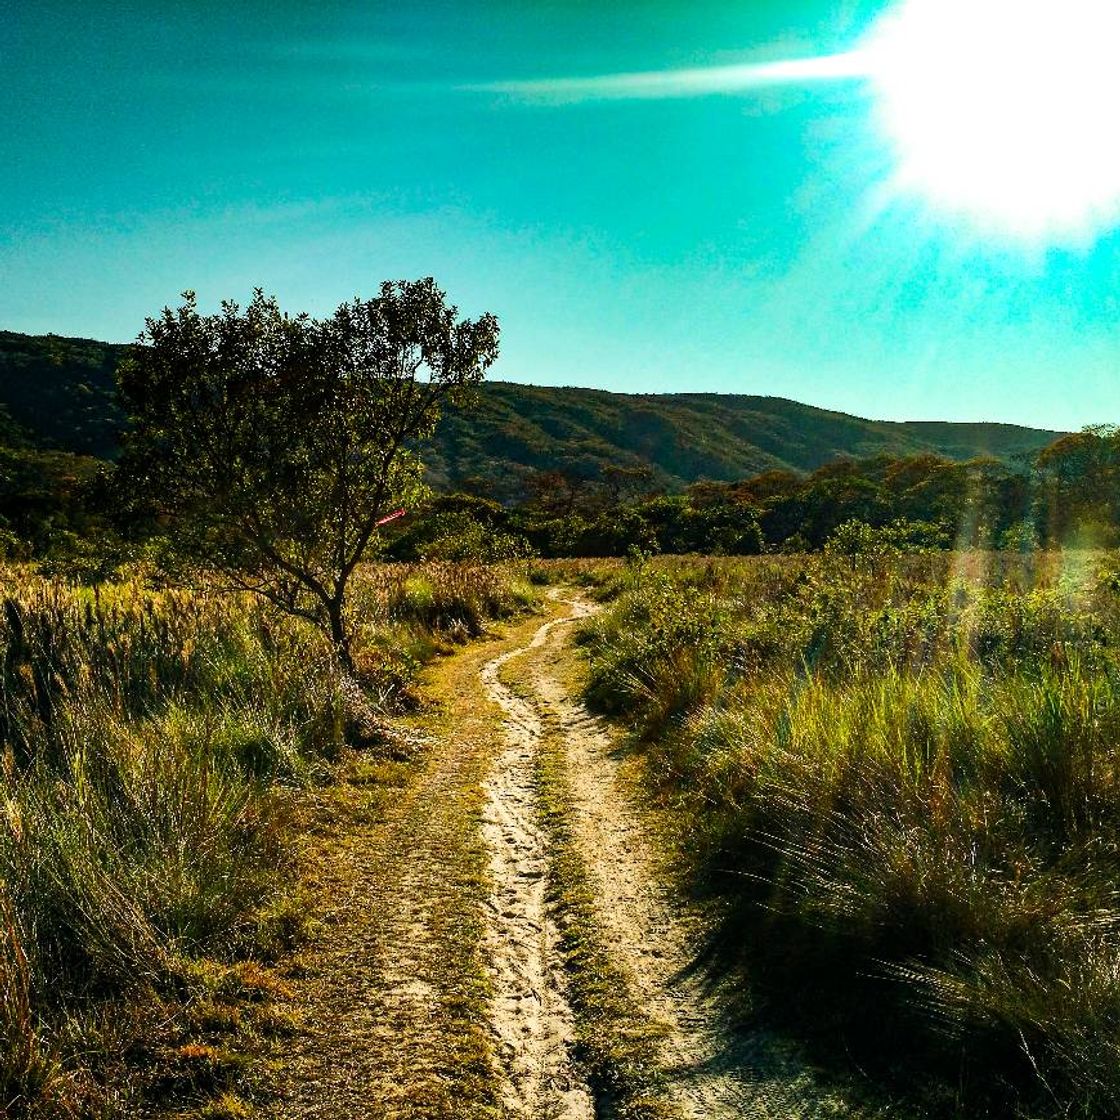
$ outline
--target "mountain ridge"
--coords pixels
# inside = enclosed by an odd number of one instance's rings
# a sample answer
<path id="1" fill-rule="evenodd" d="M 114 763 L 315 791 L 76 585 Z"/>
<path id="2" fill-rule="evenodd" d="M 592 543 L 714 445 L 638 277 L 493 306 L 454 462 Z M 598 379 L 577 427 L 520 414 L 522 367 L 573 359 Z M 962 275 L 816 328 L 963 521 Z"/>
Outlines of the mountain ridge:
<path id="1" fill-rule="evenodd" d="M 599 477 L 606 466 L 647 469 L 654 483 L 674 491 L 700 480 L 733 481 L 769 470 L 811 471 L 838 458 L 934 454 L 958 460 L 987 455 L 1007 461 L 1038 450 L 1065 433 L 996 422 L 870 420 L 772 395 L 703 393 L 627 394 L 592 388 L 537 386 L 505 381 L 484 382 L 476 411 L 448 410 L 425 457 L 431 481 L 439 488 L 475 488 L 505 498 L 522 492 L 533 472 L 561 470 L 573 477 Z M 111 459 L 124 419 L 115 401 L 113 372 L 129 346 L 90 339 L 0 331 L 0 404 L 36 445 Z"/>
<path id="2" fill-rule="evenodd" d="M 538 387 L 497 381 L 488 383 L 479 411 L 473 418 L 454 412 L 445 417 L 428 464 L 434 478 L 445 486 L 460 486 L 474 476 L 491 474 L 503 463 L 521 470 L 566 469 L 575 476 L 593 474 L 604 465 L 651 468 L 656 480 L 672 490 L 702 479 L 732 481 L 770 470 L 811 471 L 839 458 L 932 454 L 960 460 L 986 455 L 1008 461 L 1040 449 L 1065 433 L 994 422 L 874 421 L 774 396 L 739 394 L 620 394 L 598 389 Z"/>

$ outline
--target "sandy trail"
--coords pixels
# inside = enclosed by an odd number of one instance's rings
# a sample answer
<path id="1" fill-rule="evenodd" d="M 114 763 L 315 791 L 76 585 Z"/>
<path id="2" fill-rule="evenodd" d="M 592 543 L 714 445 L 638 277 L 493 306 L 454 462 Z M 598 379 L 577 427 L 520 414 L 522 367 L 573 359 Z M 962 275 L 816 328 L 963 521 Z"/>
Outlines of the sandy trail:
<path id="1" fill-rule="evenodd" d="M 538 766 L 542 749 L 563 751 L 573 828 L 597 900 L 597 921 L 610 958 L 627 977 L 637 1017 L 662 1026 L 666 1100 L 694 1119 L 851 1117 L 841 1101 L 821 1092 L 806 1068 L 768 1036 L 735 1034 L 723 998 L 695 964 L 705 928 L 668 890 L 649 824 L 609 733 L 571 696 L 568 627 L 592 608 L 576 600 L 561 617 L 521 622 L 507 638 L 467 648 L 433 668 L 430 686 L 444 708 L 436 745 L 421 770 L 370 813 L 359 788 L 343 784 L 309 814 L 306 876 L 326 926 L 293 976 L 287 1009 L 303 1024 L 274 1057 L 278 1120 L 469 1120 L 497 1115 L 504 1120 L 595 1120 L 596 1105 L 572 1053 L 575 1032 L 555 922 L 546 897 L 551 852 L 539 809 Z M 500 679 L 507 664 L 518 679 L 518 694 Z"/>
<path id="2" fill-rule="evenodd" d="M 504 1075 L 501 1097 L 507 1116 L 520 1120 L 590 1120 L 595 1116 L 592 1098 L 570 1055 L 575 1023 L 567 999 L 558 950 L 558 933 L 545 898 L 549 865 L 548 838 L 541 828 L 536 775 L 536 758 L 543 730 L 533 707 L 500 682 L 499 671 L 509 660 L 541 647 L 562 618 L 541 625 L 529 645 L 489 661 L 480 677 L 488 695 L 504 709 L 507 744 L 486 783 L 487 803 L 482 831 L 490 852 L 491 916 L 485 944 L 493 980 L 492 1025 L 498 1040 L 498 1056 Z"/>
<path id="3" fill-rule="evenodd" d="M 537 645 L 527 672 L 536 707 L 563 744 L 574 831 L 599 903 L 598 920 L 609 954 L 629 978 L 641 1013 L 664 1029 L 661 1059 L 666 1075 L 666 1096 L 684 1115 L 701 1120 L 729 1120 L 733 1118 L 807 1118 L 853 1116 L 842 1100 L 824 1088 L 791 1050 L 763 1032 L 735 1032 L 726 996 L 697 963 L 706 932 L 703 920 L 672 897 L 647 818 L 635 800 L 633 782 L 624 775 L 616 739 L 570 693 L 563 681 L 568 629 L 552 628 Z M 572 619 L 585 616 L 592 608 L 579 601 L 572 604 Z"/>
<path id="4" fill-rule="evenodd" d="M 300 955 L 290 998 L 280 1004 L 301 1026 L 273 1055 L 277 1120 L 470 1120 L 493 1115 L 494 1078 L 485 1013 L 476 1011 L 485 974 L 481 943 L 487 918 L 483 902 L 487 855 L 479 831 L 484 783 L 496 757 L 506 748 L 499 711 L 481 694 L 480 671 L 499 649 L 522 648 L 540 626 L 531 618 L 515 626 L 508 638 L 476 644 L 434 664 L 427 674 L 427 690 L 444 709 L 435 726 L 422 731 L 429 741 L 421 768 L 400 788 L 381 789 L 377 806 L 370 810 L 370 787 L 345 780 L 324 788 L 301 824 L 306 837 L 301 872 L 323 930 Z"/>

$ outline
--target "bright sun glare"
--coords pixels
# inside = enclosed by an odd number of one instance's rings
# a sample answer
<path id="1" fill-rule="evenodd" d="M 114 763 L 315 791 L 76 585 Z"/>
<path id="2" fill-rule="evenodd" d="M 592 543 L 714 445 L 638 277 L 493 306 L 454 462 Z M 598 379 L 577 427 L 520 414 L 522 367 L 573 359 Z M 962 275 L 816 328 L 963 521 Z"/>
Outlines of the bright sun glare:
<path id="1" fill-rule="evenodd" d="M 897 187 L 926 197 L 939 208 L 965 217 L 985 230 L 1043 243 L 1086 242 L 1120 222 L 1120 148 L 1117 118 L 1120 108 L 1120 0 L 903 0 L 874 31 L 863 52 L 879 95 L 881 121 L 898 158 Z"/>

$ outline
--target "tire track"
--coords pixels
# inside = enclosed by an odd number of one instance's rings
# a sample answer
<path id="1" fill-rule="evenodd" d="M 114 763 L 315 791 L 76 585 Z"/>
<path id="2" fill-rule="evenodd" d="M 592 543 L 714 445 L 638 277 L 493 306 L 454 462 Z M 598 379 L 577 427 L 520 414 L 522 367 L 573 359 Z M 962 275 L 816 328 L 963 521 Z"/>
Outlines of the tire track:
<path id="1" fill-rule="evenodd" d="M 366 1117 L 454 1116 L 459 1112 L 443 1081 L 440 1004 L 453 993 L 458 979 L 447 974 L 446 926 L 462 920 L 462 871 L 457 867 L 459 838 L 469 826 L 459 792 L 468 785 L 484 743 L 464 742 L 456 755 L 428 768 L 389 808 L 384 821 L 366 825 L 363 812 L 335 804 L 330 811 L 331 840 L 323 845 L 315 873 L 317 893 L 328 900 L 320 918 L 325 932 L 303 956 L 303 970 L 291 1008 L 302 1019 L 302 1029 L 286 1041 L 277 1115 L 285 1120 L 355 1120 Z"/>
<path id="2" fill-rule="evenodd" d="M 615 739 L 562 684 L 563 633 L 551 628 L 538 641 L 526 676 L 538 710 L 532 713 L 539 726 L 543 717 L 564 752 L 572 827 L 597 899 L 599 925 L 609 956 L 628 978 L 638 1014 L 662 1027 L 661 1061 L 666 1102 L 694 1120 L 820 1120 L 869 1115 L 852 1108 L 839 1093 L 828 1089 L 791 1046 L 763 1031 L 735 1031 L 726 987 L 699 965 L 698 956 L 707 932 L 703 919 L 673 897 L 648 824 L 636 805 L 630 783 L 623 777 Z M 576 601 L 570 621 L 591 613 L 591 605 Z"/>
<path id="3" fill-rule="evenodd" d="M 542 737 L 542 726 L 532 705 L 518 697 L 499 680 L 499 671 L 509 660 L 539 648 L 558 624 L 571 620 L 563 617 L 541 625 L 528 645 L 487 662 L 480 675 L 486 693 L 505 713 L 506 744 L 486 783 L 487 802 L 482 831 L 490 852 L 491 905 L 492 919 L 484 941 L 493 984 L 492 1021 L 503 1078 L 500 1096 L 507 1116 L 521 1120 L 594 1120 L 592 1097 L 571 1056 L 575 1028 L 558 951 L 558 933 L 546 900 L 549 859 L 548 839 L 541 827 L 536 776 L 536 757 Z"/>
<path id="4" fill-rule="evenodd" d="M 321 931 L 289 963 L 290 995 L 276 1002 L 293 1027 L 271 1044 L 269 1084 L 275 1120 L 492 1120 L 497 1114 L 481 941 L 488 917 L 484 905 L 487 852 L 478 831 L 484 800 L 482 786 L 505 742 L 498 715 L 484 699 L 479 683 L 480 666 L 513 643 L 520 648 L 539 626 L 533 619 L 518 625 L 511 636 L 465 649 L 431 665 L 425 690 L 438 700 L 443 714 L 418 717 L 418 735 L 426 743 L 402 788 L 367 785 L 361 777 L 362 757 L 356 753 L 337 781 L 309 795 L 301 817 L 301 878 Z"/>

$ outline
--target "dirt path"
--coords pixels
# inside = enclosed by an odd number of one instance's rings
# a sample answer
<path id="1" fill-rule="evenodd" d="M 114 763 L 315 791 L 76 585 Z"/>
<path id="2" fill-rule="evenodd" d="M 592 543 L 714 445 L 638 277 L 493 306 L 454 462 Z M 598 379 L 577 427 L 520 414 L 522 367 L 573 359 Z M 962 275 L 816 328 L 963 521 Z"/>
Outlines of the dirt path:
<path id="1" fill-rule="evenodd" d="M 804 1062 L 776 1039 L 754 1030 L 748 1034 L 734 1031 L 727 997 L 697 963 L 706 932 L 702 918 L 672 897 L 648 819 L 636 803 L 633 779 L 625 773 L 616 738 L 595 719 L 571 693 L 572 655 L 567 646 L 568 628 L 552 627 L 527 658 L 520 679 L 534 703 L 520 702 L 548 725 L 563 754 L 573 830 L 597 900 L 597 921 L 609 955 L 629 980 L 637 1012 L 660 1027 L 665 1098 L 683 1114 L 701 1120 L 729 1120 L 742 1117 L 779 1118 L 841 1117 L 855 1115 L 838 1096 L 822 1088 Z M 573 618 L 587 614 L 590 608 L 579 601 L 572 603 Z"/>
<path id="2" fill-rule="evenodd" d="M 299 1026 L 271 1058 L 278 1120 L 409 1120 L 451 1118 L 466 1120 L 522 1115 L 502 1107 L 503 1096 L 488 1019 L 491 982 L 484 955 L 489 854 L 480 831 L 486 799 L 484 785 L 498 756 L 507 748 L 499 710 L 485 700 L 480 682 L 481 668 L 499 652 L 523 647 L 541 626 L 538 618 L 516 625 L 505 639 L 479 643 L 437 662 L 426 674 L 426 686 L 440 710 L 410 729 L 426 741 L 421 762 L 405 765 L 354 757 L 341 781 L 324 789 L 301 823 L 307 835 L 302 863 L 312 907 L 323 926 L 293 968 L 291 997 L 281 1007 Z"/>
<path id="3" fill-rule="evenodd" d="M 548 839 L 541 827 L 536 776 L 536 754 L 543 730 L 533 708 L 500 683 L 499 671 L 510 659 L 540 647 L 562 619 L 541 625 L 528 647 L 510 651 L 487 663 L 480 676 L 488 694 L 505 711 L 506 748 L 499 757 L 487 784 L 487 805 L 483 831 L 490 852 L 491 904 L 492 916 L 485 940 L 493 978 L 493 1025 L 499 1041 L 499 1056 L 503 1069 L 502 1101 L 509 1116 L 529 1120 L 592 1120 L 594 1112 L 591 1096 L 570 1056 L 575 1030 L 558 951 L 558 932 L 545 900 L 549 862 Z"/>
<path id="4" fill-rule="evenodd" d="M 543 824 L 539 764 L 543 750 L 562 753 L 571 826 L 593 887 L 595 923 L 641 1020 L 657 1025 L 663 1103 L 695 1119 L 850 1117 L 842 1102 L 820 1092 L 806 1069 L 772 1039 L 732 1033 L 724 1001 L 695 965 L 704 925 L 670 896 L 647 821 L 611 737 L 574 698 L 567 624 L 588 613 L 587 604 L 552 602 L 548 620 L 522 621 L 503 639 L 476 644 L 438 663 L 428 674 L 428 689 L 441 703 L 441 715 L 412 730 L 429 742 L 418 765 L 353 759 L 347 780 L 327 788 L 307 815 L 304 873 L 324 926 L 293 972 L 285 1010 L 300 1025 L 272 1057 L 278 1120 L 594 1120 L 597 1108 L 572 1052 L 578 1027 L 569 1003 L 558 929 L 549 905 L 550 837 Z"/>

